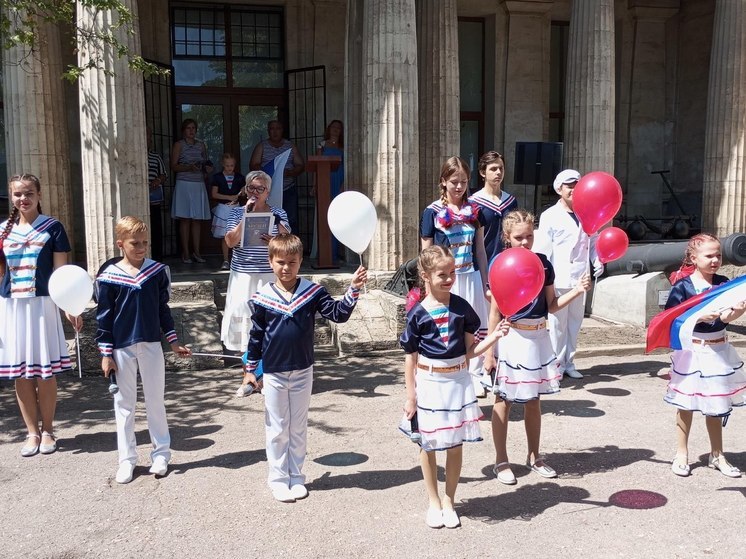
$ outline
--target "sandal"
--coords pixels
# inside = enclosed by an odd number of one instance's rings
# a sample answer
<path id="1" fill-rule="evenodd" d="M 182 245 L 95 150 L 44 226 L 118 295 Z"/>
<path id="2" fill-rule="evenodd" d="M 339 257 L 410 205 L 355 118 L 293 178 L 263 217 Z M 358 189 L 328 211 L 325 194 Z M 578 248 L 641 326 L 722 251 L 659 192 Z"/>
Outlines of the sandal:
<path id="1" fill-rule="evenodd" d="M 708 467 L 718 470 L 725 475 L 732 478 L 737 478 L 741 477 L 741 473 L 740 469 L 730 464 L 722 454 L 714 456 L 710 453 L 708 461 Z"/>
<path id="2" fill-rule="evenodd" d="M 494 465 L 492 470 L 496 477 L 499 482 L 508 485 L 515 485 L 517 482 L 515 476 L 510 468 L 510 463 L 506 461 Z M 509 466 L 506 468 L 500 471 L 501 466 Z"/>
<path id="3" fill-rule="evenodd" d="M 41 454 L 50 454 L 54 453 L 57 449 L 57 445 L 56 440 L 53 434 L 45 431 L 42 434 L 42 439 L 46 437 L 46 438 L 51 439 L 52 443 L 50 444 L 43 443 L 39 445 L 39 450 Z"/>
<path id="4" fill-rule="evenodd" d="M 680 461 L 680 457 L 678 455 L 673 459 L 671 469 L 674 474 L 681 477 L 686 477 L 690 475 L 690 467 L 685 458 Z"/>
<path id="5" fill-rule="evenodd" d="M 26 439 L 26 444 L 22 447 L 21 452 L 21 456 L 25 457 L 29 457 L 34 455 L 39 452 L 40 435 L 33 434 L 29 434 Z M 36 444 L 32 444 L 32 440 L 36 440 Z"/>
<path id="6" fill-rule="evenodd" d="M 532 470 L 544 478 L 556 478 L 557 474 L 554 469 L 547 465 L 543 457 L 539 455 L 531 464 L 530 455 L 527 459 L 526 465 Z"/>

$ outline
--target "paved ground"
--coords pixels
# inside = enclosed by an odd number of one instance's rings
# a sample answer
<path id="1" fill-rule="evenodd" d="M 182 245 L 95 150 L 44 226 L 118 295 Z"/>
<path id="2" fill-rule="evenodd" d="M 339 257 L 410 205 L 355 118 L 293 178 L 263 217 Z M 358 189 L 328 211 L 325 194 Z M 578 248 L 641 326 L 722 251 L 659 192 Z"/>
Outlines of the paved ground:
<path id="1" fill-rule="evenodd" d="M 674 410 L 662 401 L 666 355 L 593 356 L 577 359 L 586 379 L 565 382 L 561 394 L 543 399 L 543 449 L 550 464 L 561 474 L 557 480 L 543 480 L 520 465 L 526 455 L 520 407 L 516 405 L 508 443 L 518 482 L 514 487 L 501 486 L 489 472 L 494 461 L 489 418 L 491 404 L 484 400 L 483 442 L 466 446 L 457 506 L 463 526 L 455 530 L 426 528 L 423 519 L 427 504 L 414 446 L 396 431 L 403 401 L 402 353 L 396 351 L 365 360 L 319 355 L 311 413 L 307 471 L 310 497 L 293 505 L 274 502 L 265 486 L 266 466 L 263 445 L 263 403 L 260 394 L 242 400 L 231 397 L 239 375 L 232 369 L 168 373 L 166 395 L 175 453 L 168 476 L 156 480 L 149 472 L 147 432 L 142 407 L 138 414 L 139 465 L 131 485 L 115 484 L 116 456 L 112 406 L 103 379 L 61 376 L 57 431 L 61 448 L 55 455 L 20 458 L 23 434 L 10 382 L 0 384 L 0 557 L 62 558 L 95 557 L 472 557 L 738 557 L 744 550 L 744 536 L 740 529 L 746 509 L 746 478 L 732 480 L 706 467 L 707 439 L 702 418 L 695 418 L 691 446 L 692 476 L 684 480 L 673 475 L 668 466 L 674 452 Z M 725 431 L 726 449 L 732 462 L 746 471 L 746 414 L 735 411 Z M 619 333 L 589 322 L 584 334 L 585 355 Z M 621 338 L 631 343 L 636 340 L 630 331 Z"/>

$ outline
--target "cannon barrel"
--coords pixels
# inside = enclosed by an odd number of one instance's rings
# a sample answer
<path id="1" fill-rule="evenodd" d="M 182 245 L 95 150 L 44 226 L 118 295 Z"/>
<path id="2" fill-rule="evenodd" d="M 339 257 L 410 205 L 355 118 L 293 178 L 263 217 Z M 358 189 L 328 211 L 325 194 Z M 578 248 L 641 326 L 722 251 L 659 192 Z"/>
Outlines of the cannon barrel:
<path id="1" fill-rule="evenodd" d="M 676 242 L 650 243 L 630 246 L 625 255 L 615 261 L 607 263 L 605 269 L 606 275 L 615 275 L 663 271 L 667 273 L 676 269 L 680 266 L 683 260 L 688 241 L 674 241 Z M 726 237 L 720 239 L 723 259 L 723 263 L 739 266 L 746 265 L 746 233 L 734 233 Z"/>

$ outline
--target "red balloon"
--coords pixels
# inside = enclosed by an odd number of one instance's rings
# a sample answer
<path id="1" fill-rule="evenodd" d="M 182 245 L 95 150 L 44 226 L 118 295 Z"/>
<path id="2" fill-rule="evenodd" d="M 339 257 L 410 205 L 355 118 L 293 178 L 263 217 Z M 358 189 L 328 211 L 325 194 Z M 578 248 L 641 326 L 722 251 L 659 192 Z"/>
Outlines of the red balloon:
<path id="1" fill-rule="evenodd" d="M 490 289 L 500 311 L 504 317 L 509 317 L 533 301 L 544 287 L 544 267 L 538 256 L 528 249 L 520 247 L 515 247 L 504 250 L 496 257 L 489 270 L 489 279 Z"/>
<path id="2" fill-rule="evenodd" d="M 629 240 L 626 233 L 622 229 L 615 227 L 610 227 L 600 231 L 596 246 L 596 250 L 599 258 L 602 263 L 610 262 L 619 258 L 625 254 L 629 246 Z"/>
<path id="3" fill-rule="evenodd" d="M 572 199 L 573 210 L 579 220 L 584 231 L 589 235 L 593 234 L 614 217 L 621 207 L 622 199 L 622 190 L 618 181 L 610 174 L 603 172 L 592 172 L 583 176 L 578 182 L 573 191 Z"/>

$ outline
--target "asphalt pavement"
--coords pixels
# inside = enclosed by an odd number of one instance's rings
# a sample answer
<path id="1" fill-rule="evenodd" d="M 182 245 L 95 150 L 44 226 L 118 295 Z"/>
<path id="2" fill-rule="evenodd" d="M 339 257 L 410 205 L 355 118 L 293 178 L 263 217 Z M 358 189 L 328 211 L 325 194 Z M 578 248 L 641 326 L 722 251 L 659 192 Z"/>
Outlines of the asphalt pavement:
<path id="1" fill-rule="evenodd" d="M 167 476 L 157 479 L 149 473 L 149 445 L 141 394 L 137 414 L 138 464 L 133 482 L 121 486 L 114 481 L 117 463 L 112 401 L 103 378 L 61 375 L 57 417 L 58 453 L 21 458 L 24 434 L 11 383 L 0 383 L 0 557 L 57 558 L 128 557 L 527 557 L 737 557 L 744 552 L 744 536 L 740 529 L 746 509 L 746 477 L 731 479 L 707 467 L 708 442 L 703 417 L 695 416 L 690 445 L 691 477 L 675 477 L 669 467 L 675 451 L 674 408 L 664 403 L 666 354 L 644 355 L 637 348 L 623 356 L 587 353 L 576 361 L 585 379 L 563 381 L 561 393 L 543 398 L 542 451 L 560 477 L 548 481 L 525 468 L 526 448 L 520 404 L 512 410 L 508 447 L 518 485 L 502 486 L 491 473 L 494 456 L 490 424 L 491 400 L 483 400 L 482 442 L 466 445 L 456 508 L 463 526 L 456 529 L 429 529 L 424 522 L 427 500 L 418 464 L 417 447 L 397 431 L 404 398 L 403 354 L 396 350 L 366 359 L 339 357 L 326 352 L 318 356 L 310 415 L 306 469 L 309 498 L 290 504 L 275 502 L 266 486 L 262 395 L 239 399 L 233 395 L 241 376 L 236 368 L 167 373 L 167 403 L 174 455 Z M 724 432 L 726 454 L 732 463 L 746 471 L 746 410 L 735 410 Z M 599 347 L 606 336 L 600 329 L 582 343 Z"/>

